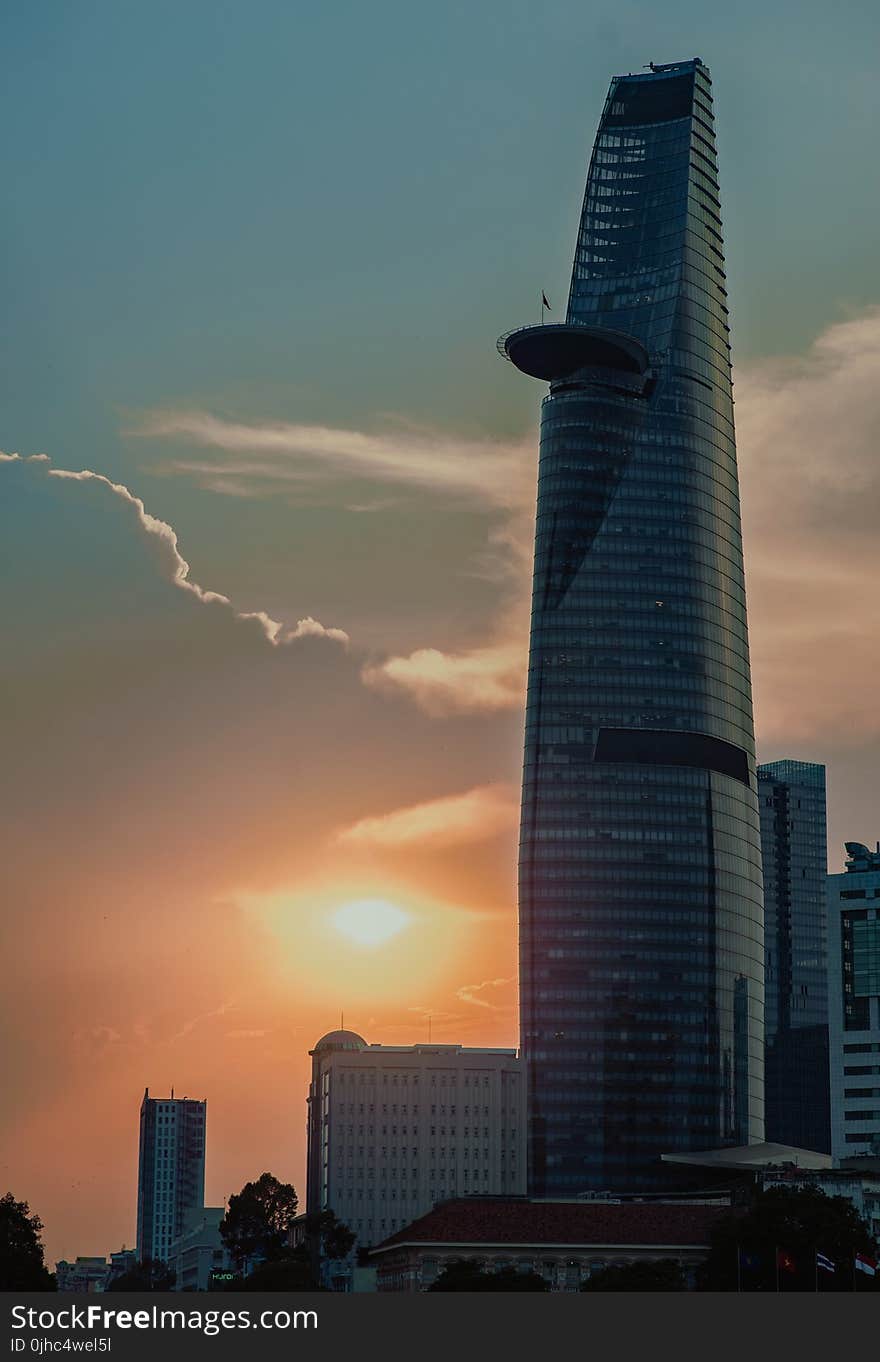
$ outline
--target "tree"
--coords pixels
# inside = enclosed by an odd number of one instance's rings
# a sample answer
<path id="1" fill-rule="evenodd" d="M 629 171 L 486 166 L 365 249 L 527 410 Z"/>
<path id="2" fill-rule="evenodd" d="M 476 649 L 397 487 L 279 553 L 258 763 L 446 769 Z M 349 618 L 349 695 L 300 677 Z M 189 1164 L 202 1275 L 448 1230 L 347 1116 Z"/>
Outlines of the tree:
<path id="1" fill-rule="evenodd" d="M 449 1263 L 429 1288 L 429 1292 L 450 1292 L 457 1291 L 480 1292 L 544 1292 L 549 1290 L 549 1285 L 542 1276 L 533 1271 L 521 1272 L 513 1267 L 507 1267 L 495 1272 L 487 1271 L 478 1259 L 460 1259 Z"/>
<path id="2" fill-rule="evenodd" d="M 30 1214 L 29 1203 L 16 1201 L 11 1192 L 0 1198 L 0 1291 L 54 1291 L 58 1289 L 55 1277 L 45 1266 L 41 1237 L 43 1225 L 37 1214 Z"/>
<path id="3" fill-rule="evenodd" d="M 306 1230 L 308 1238 L 315 1244 L 316 1251 L 319 1257 L 331 1260 L 345 1259 L 354 1247 L 356 1236 L 345 1223 L 340 1221 L 332 1210 L 328 1209 L 318 1213 L 313 1213 L 306 1218 Z"/>
<path id="4" fill-rule="evenodd" d="M 678 1263 L 670 1259 L 636 1262 L 618 1266 L 612 1265 L 592 1273 L 580 1288 L 581 1292 L 605 1292 L 620 1291 L 650 1292 L 685 1291 L 687 1286 L 683 1271 Z"/>
<path id="5" fill-rule="evenodd" d="M 137 1291 L 156 1292 L 171 1291 L 176 1281 L 176 1273 L 161 1260 L 145 1258 L 126 1271 L 111 1279 L 107 1286 L 106 1291 Z"/>
<path id="6" fill-rule="evenodd" d="M 241 1291 L 316 1291 L 322 1289 L 313 1272 L 309 1249 L 302 1247 L 288 1253 L 285 1257 L 261 1263 L 251 1272 L 241 1285 Z"/>
<path id="7" fill-rule="evenodd" d="M 830 1197 L 816 1187 L 773 1187 L 759 1194 L 747 1214 L 727 1216 L 712 1233 L 710 1254 L 698 1273 L 700 1289 L 722 1291 L 776 1291 L 778 1279 L 780 1290 L 815 1291 L 817 1283 L 816 1254 L 821 1252 L 835 1264 L 835 1273 L 819 1272 L 818 1284 L 822 1290 L 851 1290 L 853 1286 L 853 1259 L 857 1251 L 875 1258 L 875 1245 L 869 1230 L 850 1201 L 840 1197 Z M 866 1290 L 876 1285 L 877 1278 L 867 1278 L 858 1285 Z M 777 1267 L 777 1253 L 783 1255 L 781 1268 Z"/>
<path id="8" fill-rule="evenodd" d="M 246 1271 L 249 1260 L 253 1258 L 272 1261 L 286 1256 L 289 1230 L 296 1215 L 298 1197 L 292 1184 L 283 1183 L 268 1172 L 254 1182 L 247 1182 L 239 1194 L 231 1196 L 225 1217 L 219 1227 L 221 1236 L 239 1268 Z"/>

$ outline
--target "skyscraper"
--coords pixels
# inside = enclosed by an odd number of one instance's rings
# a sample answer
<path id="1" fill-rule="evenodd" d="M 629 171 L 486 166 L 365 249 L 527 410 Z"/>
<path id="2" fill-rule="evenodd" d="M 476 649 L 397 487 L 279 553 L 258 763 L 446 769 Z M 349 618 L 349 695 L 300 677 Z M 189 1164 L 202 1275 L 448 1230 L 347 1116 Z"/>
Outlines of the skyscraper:
<path id="1" fill-rule="evenodd" d="M 206 1102 L 182 1098 L 151 1098 L 146 1088 L 140 1112 L 140 1131 L 137 1230 L 137 1251 L 139 1259 L 149 1258 L 167 1261 L 171 1243 L 184 1231 L 186 1212 L 202 1207 L 204 1202 Z"/>
<path id="2" fill-rule="evenodd" d="M 765 1134 L 768 1141 L 830 1153 L 826 904 L 827 854 L 825 767 L 819 764 L 784 759 L 757 767 L 761 825 L 765 915 Z"/>
<path id="3" fill-rule="evenodd" d="M 763 927 L 760 841 L 728 334 L 728 311 L 709 71 L 696 59 L 612 79 L 589 169 L 565 324 L 522 327 L 498 343 L 516 367 L 551 384 L 543 401 L 520 846 L 520 965 L 522 1047 L 527 1061 L 530 1110 L 530 1189 L 539 1196 L 659 1184 L 659 1154 L 763 1138 Z"/>
<path id="4" fill-rule="evenodd" d="M 860 843 L 848 841 L 845 871 L 828 877 L 829 965 L 829 1007 L 832 1151 L 836 1160 L 864 1156 L 880 1157 L 880 842 L 873 851 Z"/>

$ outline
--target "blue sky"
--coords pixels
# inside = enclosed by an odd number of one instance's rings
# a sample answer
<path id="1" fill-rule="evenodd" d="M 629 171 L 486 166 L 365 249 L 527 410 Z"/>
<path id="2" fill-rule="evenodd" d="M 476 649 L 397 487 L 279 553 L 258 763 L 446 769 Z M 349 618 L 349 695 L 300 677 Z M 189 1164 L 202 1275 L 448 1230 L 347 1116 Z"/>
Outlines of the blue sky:
<path id="1" fill-rule="evenodd" d="M 7 19 L 3 114 L 7 179 L 15 188 L 3 221 L 8 392 L 5 444 L 30 449 L 83 440 L 115 469 L 144 458 L 119 439 L 120 409 L 197 401 L 248 415 L 357 424 L 388 411 L 466 431 L 515 433 L 533 418 L 532 394 L 495 361 L 494 335 L 532 314 L 539 287 L 563 302 L 588 152 L 611 73 L 699 54 L 714 72 L 736 357 L 798 351 L 828 322 L 869 302 L 878 209 L 875 167 L 877 11 L 870 3 L 568 3 L 333 3 L 111 2 L 15 6 Z"/>

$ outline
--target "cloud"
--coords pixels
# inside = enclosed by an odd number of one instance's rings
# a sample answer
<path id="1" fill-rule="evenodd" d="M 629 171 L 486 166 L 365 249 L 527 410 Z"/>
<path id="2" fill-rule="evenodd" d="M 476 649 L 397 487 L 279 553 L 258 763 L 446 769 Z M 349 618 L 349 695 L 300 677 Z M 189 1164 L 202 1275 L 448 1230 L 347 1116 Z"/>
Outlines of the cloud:
<path id="1" fill-rule="evenodd" d="M 140 437 L 181 440 L 237 458 L 217 457 L 213 462 L 175 460 L 167 470 L 188 475 L 217 491 L 235 490 L 238 494 L 268 495 L 284 485 L 357 477 L 380 483 L 402 484 L 453 497 L 477 508 L 517 509 L 533 500 L 534 447 L 530 441 L 470 440 L 418 427 L 390 430 L 375 434 L 354 430 L 280 422 L 252 424 L 227 420 L 204 411 L 155 411 L 143 415 L 124 433 Z M 375 503 L 354 504 L 356 509 L 380 509 Z"/>
<path id="2" fill-rule="evenodd" d="M 880 662 L 880 599 L 877 592 L 877 525 L 880 519 L 880 307 L 836 324 L 823 331 L 805 356 L 749 365 L 737 374 L 737 423 L 757 727 L 762 744 L 802 742 L 821 737 L 860 742 L 880 733 L 875 680 Z"/>
<path id="3" fill-rule="evenodd" d="M 182 439 L 220 452 L 223 457 L 214 462 L 177 460 L 169 470 L 194 477 L 203 486 L 240 495 L 265 495 L 285 485 L 302 489 L 344 477 L 406 486 L 428 496 L 454 500 L 496 518 L 487 528 L 487 549 L 460 571 L 496 583 L 504 595 L 487 642 L 455 650 L 426 646 L 368 664 L 361 674 L 367 686 L 406 697 L 434 718 L 517 709 L 523 703 L 527 659 L 529 583 L 533 534 L 536 443 L 533 437 L 514 442 L 471 440 L 421 428 L 390 429 L 378 434 L 290 423 L 248 424 L 224 420 L 203 411 L 147 413 L 128 433 L 142 436 Z M 398 498 L 367 497 L 345 505 L 360 513 L 389 509 Z"/>
<path id="4" fill-rule="evenodd" d="M 485 991 L 505 988 L 515 983 L 515 978 L 495 978 L 486 980 L 478 984 L 464 985 L 457 990 L 456 995 L 461 1001 L 490 1010 L 501 1010 L 501 1005 L 486 998 L 475 996 Z"/>
<path id="5" fill-rule="evenodd" d="M 270 642 L 276 645 L 289 643 L 304 637 L 320 637 L 330 639 L 347 646 L 350 641 L 349 636 L 344 630 L 334 627 L 326 627 L 311 616 L 300 619 L 294 629 L 286 629 L 276 621 L 272 620 L 265 612 L 241 612 L 238 617 L 245 620 L 254 619 L 259 621 Z"/>
<path id="6" fill-rule="evenodd" d="M 224 1003 L 216 1008 L 199 1014 L 185 1021 L 180 1028 L 171 1038 L 174 1041 L 185 1038 L 204 1022 L 225 1016 L 229 1012 L 235 1010 L 235 1005 L 230 1003 Z"/>
<path id="7" fill-rule="evenodd" d="M 808 741 L 833 731 L 864 737 L 880 733 L 874 678 L 880 659 L 880 602 L 876 590 L 876 528 L 880 514 L 880 307 L 825 328 L 805 355 L 737 366 L 737 423 L 757 733 L 762 745 Z M 488 553 L 463 569 L 498 582 L 502 597 L 481 641 L 440 644 L 428 639 L 416 648 L 372 661 L 361 672 L 366 686 L 409 699 L 434 719 L 517 709 L 522 704 L 526 669 L 536 442 L 533 437 L 517 442 L 474 441 L 423 430 L 395 429 L 375 434 L 291 423 L 242 423 L 194 411 L 149 413 L 136 427 L 136 434 L 184 440 L 216 452 L 215 460 L 173 466 L 198 478 L 221 478 L 256 495 L 282 485 L 302 485 L 356 475 L 378 484 L 393 483 L 459 499 L 486 513 L 501 512 L 488 527 Z M 349 503 L 362 508 L 380 504 L 367 496 Z"/>
<path id="8" fill-rule="evenodd" d="M 432 648 L 421 648 L 406 656 L 397 656 L 363 667 L 362 676 L 366 684 L 381 690 L 402 692 L 414 700 L 425 712 L 436 718 L 465 713 L 482 713 L 516 708 L 522 705 L 524 697 L 527 638 L 521 634 L 515 639 L 458 653 L 451 653 Z"/>
<path id="9" fill-rule="evenodd" d="M 516 825 L 518 817 L 518 798 L 510 787 L 501 784 L 477 787 L 461 794 L 453 795 L 394 810 L 384 815 L 365 818 L 339 833 L 336 840 L 348 845 L 393 848 L 416 846 L 427 849 L 437 849 L 487 840 Z"/>
<path id="10" fill-rule="evenodd" d="M 348 635 L 342 629 L 326 627 L 310 616 L 299 620 L 295 628 L 289 629 L 263 612 L 242 612 L 235 610 L 228 596 L 204 588 L 190 578 L 190 565 L 181 554 L 176 532 L 171 526 L 148 512 L 142 499 L 134 494 L 123 484 L 114 482 L 102 474 L 86 469 L 76 471 L 58 468 L 48 468 L 48 477 L 80 483 L 91 482 L 105 487 L 133 509 L 140 529 L 160 544 L 166 566 L 173 584 L 206 604 L 218 604 L 230 608 L 239 620 L 257 622 L 268 642 L 275 646 L 281 646 L 307 636 L 323 637 L 348 645 Z M 0 462 L 51 462 L 46 454 L 33 455 L 23 460 L 19 454 L 1 454 Z"/>

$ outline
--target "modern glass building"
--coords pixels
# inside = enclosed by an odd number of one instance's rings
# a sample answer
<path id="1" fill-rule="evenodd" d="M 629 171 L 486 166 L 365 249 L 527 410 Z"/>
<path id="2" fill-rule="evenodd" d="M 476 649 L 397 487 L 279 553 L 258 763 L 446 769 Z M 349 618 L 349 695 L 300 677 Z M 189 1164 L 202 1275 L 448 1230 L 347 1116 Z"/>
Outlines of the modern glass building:
<path id="1" fill-rule="evenodd" d="M 542 413 L 520 852 L 520 963 L 522 1048 L 527 1061 L 530 1113 L 530 1189 L 534 1195 L 570 1195 L 591 1189 L 652 1189 L 665 1181 L 659 1155 L 763 1139 L 763 922 L 761 856 L 728 334 L 728 317 L 710 76 L 696 59 L 612 80 L 590 163 L 565 324 L 521 328 L 500 339 L 499 348 L 518 368 L 551 384 Z"/>
<path id="2" fill-rule="evenodd" d="M 762 840 L 765 914 L 765 1132 L 767 1141 L 831 1153 L 828 1032 L 828 980 L 826 911 L 827 857 L 825 766 L 796 760 L 783 760 L 760 765 L 757 771 Z"/>

